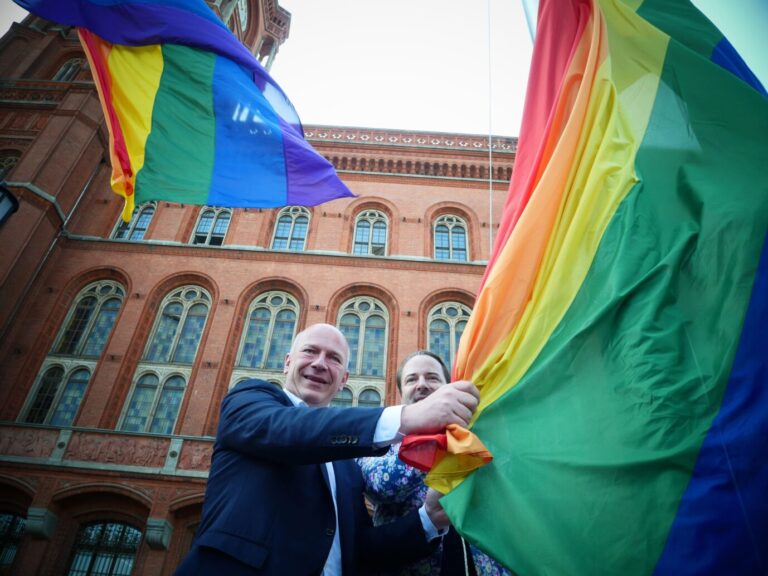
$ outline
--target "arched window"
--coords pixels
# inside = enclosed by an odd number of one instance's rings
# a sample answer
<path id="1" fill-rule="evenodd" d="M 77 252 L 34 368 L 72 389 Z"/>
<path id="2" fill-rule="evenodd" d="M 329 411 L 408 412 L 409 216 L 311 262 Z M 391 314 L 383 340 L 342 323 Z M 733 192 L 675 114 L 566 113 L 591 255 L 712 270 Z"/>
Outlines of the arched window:
<path id="1" fill-rule="evenodd" d="M 65 328 L 61 330 L 54 346 L 53 353 L 57 355 L 98 358 L 102 352 L 121 307 L 125 295 L 123 287 L 113 281 L 101 281 L 89 285 L 79 293 L 73 306 L 70 311 L 64 324 Z"/>
<path id="2" fill-rule="evenodd" d="M 172 434 L 174 429 L 186 386 L 185 378 L 178 374 L 173 374 L 162 381 L 156 373 L 145 373 L 139 377 L 134 387 L 131 397 L 124 414 L 120 430 L 132 432 L 146 432 L 156 434 Z"/>
<path id="3" fill-rule="evenodd" d="M 202 288 L 195 286 L 185 286 L 174 291 L 164 299 L 154 326 L 150 340 L 145 351 L 143 360 L 147 362 L 158 363 L 193 364 L 206 320 L 211 301 L 209 294 Z"/>
<path id="4" fill-rule="evenodd" d="M 356 219 L 354 238 L 353 254 L 370 255 L 382 256 L 386 255 L 387 233 L 387 218 L 382 212 L 375 210 L 367 210 L 360 213 Z"/>
<path id="5" fill-rule="evenodd" d="M 309 221 L 309 211 L 303 207 L 294 206 L 284 208 L 279 213 L 274 232 L 272 243 L 272 249 L 280 250 L 303 251 L 305 247 L 306 240 Z"/>
<path id="6" fill-rule="evenodd" d="M 59 332 L 51 350 L 41 366 L 37 381 L 23 411 L 22 421 L 29 423 L 47 424 L 57 426 L 68 426 L 73 423 L 86 390 L 89 379 L 95 368 L 113 328 L 125 295 L 123 287 L 112 281 L 103 280 L 90 284 L 78 293 Z"/>
<path id="7" fill-rule="evenodd" d="M 331 403 L 331 406 L 345 408 L 353 406 L 353 395 L 352 391 L 348 387 L 344 387 L 334 398 Z"/>
<path id="8" fill-rule="evenodd" d="M 197 245 L 201 244 L 213 246 L 222 246 L 231 218 L 231 210 L 222 208 L 211 208 L 209 207 L 202 210 L 193 235 L 192 243 Z"/>
<path id="9" fill-rule="evenodd" d="M 108 521 L 85 524 L 79 528 L 71 555 L 71 559 L 67 575 L 72 576 L 126 576 L 131 573 L 136 554 L 142 537 L 141 531 L 126 524 L 118 522 Z"/>
<path id="10" fill-rule="evenodd" d="M 85 63 L 85 60 L 81 58 L 74 58 L 66 61 L 59 69 L 53 77 L 53 81 L 67 82 L 73 80 L 83 67 Z"/>
<path id="11" fill-rule="evenodd" d="M 365 389 L 359 394 L 358 401 L 358 407 L 377 407 L 381 406 L 381 397 L 378 391 L 371 389 Z"/>
<path id="12" fill-rule="evenodd" d="M 442 358 L 447 367 L 451 370 L 461 336 L 467 324 L 471 311 L 467 306 L 456 302 L 445 302 L 434 307 L 430 312 L 428 318 L 428 349 Z"/>
<path id="13" fill-rule="evenodd" d="M 20 152 L 13 150 L 9 151 L 4 151 L 0 152 L 0 181 L 4 180 L 17 164 L 20 157 Z"/>
<path id="14" fill-rule="evenodd" d="M 126 223 L 120 218 L 112 236 L 114 239 L 137 240 L 142 240 L 155 212 L 156 207 L 154 202 L 147 202 L 135 207 L 130 222 Z"/>
<path id="15" fill-rule="evenodd" d="M 388 327 L 388 314 L 383 304 L 379 301 L 370 297 L 359 297 L 345 303 L 341 308 L 338 317 L 338 327 L 345 336 L 350 346 L 349 373 L 384 378 L 385 373 Z"/>
<path id="16" fill-rule="evenodd" d="M 434 228 L 434 259 L 441 260 L 467 261 L 467 238 L 466 223 L 459 217 L 452 215 L 444 215 L 436 220 Z"/>
<path id="17" fill-rule="evenodd" d="M 299 309 L 298 304 L 294 298 L 285 292 L 271 291 L 257 297 L 249 307 L 246 328 L 244 332 L 238 357 L 237 366 L 243 368 L 279 370 L 283 367 L 285 356 L 289 351 L 294 336 Z"/>
<path id="18" fill-rule="evenodd" d="M 19 515 L 8 513 L 0 513 L 0 574 L 10 573 L 10 568 L 13 562 L 22 536 L 25 528 L 25 519 Z"/>
<path id="19" fill-rule="evenodd" d="M 47 424 L 55 426 L 68 426 L 72 424 L 76 416 L 90 377 L 90 371 L 85 368 L 77 368 L 68 372 L 61 366 L 53 366 L 44 373 L 37 387 L 37 391 L 26 413 L 24 422 L 28 423 Z"/>

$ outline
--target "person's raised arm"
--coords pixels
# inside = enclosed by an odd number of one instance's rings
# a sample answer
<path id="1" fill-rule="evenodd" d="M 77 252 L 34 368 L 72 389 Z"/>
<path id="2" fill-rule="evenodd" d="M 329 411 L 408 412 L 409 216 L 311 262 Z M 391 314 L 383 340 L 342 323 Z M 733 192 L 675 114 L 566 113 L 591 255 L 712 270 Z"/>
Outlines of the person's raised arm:
<path id="1" fill-rule="evenodd" d="M 448 385 L 444 385 L 422 401 L 402 407 L 400 433 L 405 434 L 424 434 L 440 432 L 449 424 L 455 424 L 466 427 L 477 407 L 479 399 L 479 391 L 471 381 L 458 381 Z"/>

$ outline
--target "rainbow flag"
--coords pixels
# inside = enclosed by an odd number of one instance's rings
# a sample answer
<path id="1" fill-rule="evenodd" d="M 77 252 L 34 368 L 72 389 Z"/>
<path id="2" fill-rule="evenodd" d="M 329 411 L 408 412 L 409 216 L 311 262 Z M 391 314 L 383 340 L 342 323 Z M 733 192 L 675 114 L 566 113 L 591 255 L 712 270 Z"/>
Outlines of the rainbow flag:
<path id="1" fill-rule="evenodd" d="M 203 0 L 15 0 L 20 5 L 38 16 L 63 24 L 80 27 L 80 36 L 100 97 L 109 130 L 113 190 L 126 199 L 122 218 L 129 221 L 135 204 L 150 200 L 232 207 L 274 207 L 288 205 L 313 205 L 352 194 L 337 176 L 331 164 L 306 143 L 298 116 L 285 94 L 254 57 L 225 26 Z"/>
<path id="2" fill-rule="evenodd" d="M 768 99 L 763 89 L 719 31 L 687 0 L 541 0 L 525 113 L 510 193 L 488 271 L 459 351 L 457 377 L 473 379 L 481 389 L 481 402 L 471 428 L 493 454 L 493 461 L 469 473 L 461 457 L 448 454 L 429 474 L 428 483 L 450 492 L 441 500 L 458 531 L 520 575 L 767 574 L 768 570 L 768 206 Z"/>

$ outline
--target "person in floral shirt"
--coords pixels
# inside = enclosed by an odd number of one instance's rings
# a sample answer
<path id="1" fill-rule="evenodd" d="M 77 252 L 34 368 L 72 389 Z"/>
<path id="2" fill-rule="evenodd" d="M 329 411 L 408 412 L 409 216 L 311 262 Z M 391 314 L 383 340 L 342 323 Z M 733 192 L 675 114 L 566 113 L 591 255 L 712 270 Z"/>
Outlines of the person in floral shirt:
<path id="1" fill-rule="evenodd" d="M 420 507 L 424 502 L 428 489 L 424 481 L 426 473 L 402 462 L 398 457 L 399 443 L 391 446 L 386 455 L 381 457 L 364 457 L 357 460 L 363 476 L 366 496 L 374 507 L 373 522 L 375 526 L 389 523 Z M 418 351 L 409 355 L 401 365 L 397 373 L 397 385 L 401 395 L 403 404 L 411 404 L 420 401 L 450 380 L 449 371 L 440 357 L 430 351 Z M 465 571 L 464 565 L 441 567 L 443 552 L 441 544 L 433 555 L 407 567 L 396 573 L 400 576 L 439 576 L 443 574 L 476 574 L 480 576 L 498 576 L 511 574 L 507 569 L 473 546 L 469 546 L 474 563 Z"/>

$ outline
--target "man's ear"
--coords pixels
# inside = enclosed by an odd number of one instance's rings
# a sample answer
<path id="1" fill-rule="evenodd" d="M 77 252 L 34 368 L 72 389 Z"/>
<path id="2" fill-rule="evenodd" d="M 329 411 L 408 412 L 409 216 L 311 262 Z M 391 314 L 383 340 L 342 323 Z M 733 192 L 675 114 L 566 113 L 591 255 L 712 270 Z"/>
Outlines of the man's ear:
<path id="1" fill-rule="evenodd" d="M 348 379 L 349 375 L 349 371 L 345 371 L 345 373 L 339 384 L 338 388 L 337 393 L 341 391 L 346 383 Z"/>
<path id="2" fill-rule="evenodd" d="M 288 369 L 290 365 L 290 351 L 288 354 L 287 352 L 284 361 L 283 374 L 287 374 L 288 373 Z"/>

